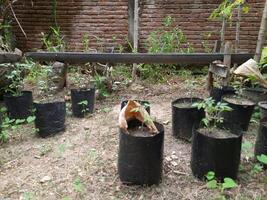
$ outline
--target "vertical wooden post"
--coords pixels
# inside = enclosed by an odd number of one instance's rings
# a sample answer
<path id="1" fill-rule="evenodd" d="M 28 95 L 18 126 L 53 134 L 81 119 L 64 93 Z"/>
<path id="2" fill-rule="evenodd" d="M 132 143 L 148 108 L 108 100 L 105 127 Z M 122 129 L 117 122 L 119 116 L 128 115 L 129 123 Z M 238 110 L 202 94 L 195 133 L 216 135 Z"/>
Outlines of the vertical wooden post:
<path id="1" fill-rule="evenodd" d="M 230 74 L 231 62 L 232 44 L 232 43 L 228 41 L 228 42 L 225 43 L 224 54 L 225 54 L 224 57 L 223 63 L 228 69 L 227 77 L 223 79 L 222 84 L 223 86 L 227 86 L 230 78 Z"/>
<path id="2" fill-rule="evenodd" d="M 138 50 L 138 42 L 139 34 L 138 36 L 139 22 L 139 0 L 128 0 L 128 38 L 131 45 L 133 49 L 132 50 L 133 52 L 137 52 Z M 134 63 L 132 69 L 132 76 L 133 82 L 137 77 L 137 64 Z"/>
<path id="3" fill-rule="evenodd" d="M 242 7 L 240 4 L 238 7 L 237 19 L 236 24 L 236 31 L 235 46 L 235 53 L 239 52 L 238 51 L 240 40 L 240 26 L 241 18 L 242 14 L 241 16 L 242 11 Z"/>
<path id="4" fill-rule="evenodd" d="M 138 32 L 139 28 L 139 0 L 135 0 L 134 3 L 134 17 L 133 34 L 133 46 L 135 54 L 137 51 L 138 53 L 138 46 L 139 34 L 139 30 Z M 137 76 L 137 69 L 138 67 L 136 63 L 134 63 L 133 66 L 132 73 L 132 77 L 133 81 L 136 80 Z"/>
<path id="5" fill-rule="evenodd" d="M 134 0 L 128 0 L 128 39 L 132 47 L 133 47 L 134 35 L 133 37 L 134 29 L 134 4 L 135 6 Z"/>
<path id="6" fill-rule="evenodd" d="M 214 80 L 212 72 L 209 70 L 208 73 L 207 88 L 208 92 L 209 91 L 213 88 L 213 82 Z M 221 41 L 216 40 L 214 45 L 213 52 L 214 53 L 218 53 L 220 51 L 221 47 Z M 211 66 L 213 64 L 210 64 L 210 68 Z"/>

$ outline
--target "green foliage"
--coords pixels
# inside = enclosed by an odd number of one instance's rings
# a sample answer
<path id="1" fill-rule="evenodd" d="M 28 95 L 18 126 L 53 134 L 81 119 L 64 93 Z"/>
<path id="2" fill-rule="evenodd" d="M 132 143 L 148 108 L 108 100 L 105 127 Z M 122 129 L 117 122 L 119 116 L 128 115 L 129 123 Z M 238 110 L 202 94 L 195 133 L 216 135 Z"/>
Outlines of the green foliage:
<path id="1" fill-rule="evenodd" d="M 42 78 L 41 76 L 37 83 L 37 86 L 39 90 L 40 96 L 40 101 L 43 101 L 48 102 L 52 100 L 53 100 L 54 93 L 56 89 L 56 87 L 50 77 L 50 75 L 52 72 L 52 66 L 42 66 Z"/>
<path id="2" fill-rule="evenodd" d="M 0 64 L 0 67 L 8 68 L 9 73 L 7 73 L 6 77 L 9 81 L 10 83 L 5 89 L 5 91 L 11 93 L 11 95 L 16 96 L 21 96 L 23 88 L 24 80 L 25 75 L 34 67 L 35 63 L 29 60 L 25 59 L 25 61 L 21 63 L 17 63 L 13 64 L 10 63 Z"/>
<path id="3" fill-rule="evenodd" d="M 168 16 L 163 19 L 164 23 L 163 21 L 164 28 L 162 28 L 158 30 L 151 33 L 148 38 L 146 42 L 146 49 L 147 49 L 149 53 L 168 53 L 172 52 L 189 53 L 193 51 L 192 47 L 191 46 L 187 41 L 186 37 L 178 26 L 174 27 L 173 28 L 173 23 L 174 21 L 172 17 Z M 170 30 L 165 30 L 168 29 Z"/>
<path id="4" fill-rule="evenodd" d="M 245 156 L 247 160 L 250 158 L 252 158 L 254 156 L 253 149 L 253 145 L 252 143 L 248 141 L 244 141 L 242 144 L 242 152 Z"/>
<path id="5" fill-rule="evenodd" d="M 245 1 L 246 0 L 223 0 L 223 1 L 219 6 L 219 7 L 214 10 L 209 17 L 209 19 L 218 19 L 220 20 L 225 19 L 229 21 L 233 20 L 232 19 L 234 8 L 235 10 L 238 6 L 242 6 L 242 9 L 243 13 L 247 13 L 249 12 L 249 8 Z"/>
<path id="6" fill-rule="evenodd" d="M 257 174 L 261 172 L 262 172 L 263 168 L 263 166 L 259 164 L 255 164 L 251 171 L 251 174 Z"/>
<path id="7" fill-rule="evenodd" d="M 84 35 L 83 36 L 82 42 L 84 51 L 87 52 L 91 49 L 89 47 L 90 41 L 89 36 L 86 34 Z"/>
<path id="8" fill-rule="evenodd" d="M 22 200 L 36 200 L 37 199 L 32 192 L 25 192 L 22 197 Z"/>
<path id="9" fill-rule="evenodd" d="M 224 118 L 219 115 L 223 112 L 233 111 L 231 110 L 233 109 L 229 107 L 227 103 L 218 102 L 216 105 L 214 98 L 213 100 L 212 97 L 210 97 L 205 99 L 201 102 L 197 102 L 192 105 L 192 107 L 196 107 L 199 109 L 204 109 L 204 110 L 206 114 L 205 118 L 202 119 L 202 121 L 207 128 L 211 128 L 216 127 L 220 124 L 223 123 Z"/>
<path id="10" fill-rule="evenodd" d="M 12 21 L 8 19 L 4 19 L 0 25 L 0 34 L 1 32 L 0 41 L 0 48 L 1 48 L 6 51 L 12 51 L 13 48 L 11 47 L 13 46 L 12 41 L 12 29 L 11 25 Z"/>
<path id="11" fill-rule="evenodd" d="M 89 102 L 86 100 L 84 100 L 80 102 L 77 104 L 82 106 L 82 113 L 84 114 L 90 110 L 87 108 Z"/>
<path id="12" fill-rule="evenodd" d="M 237 186 L 236 182 L 232 179 L 227 177 L 223 179 L 223 181 L 224 182 L 220 183 L 215 179 L 215 173 L 213 171 L 209 171 L 205 177 L 206 177 L 208 182 L 207 182 L 206 186 L 208 187 L 206 188 L 213 189 L 218 189 L 223 193 L 224 190 L 227 189 L 231 189 L 237 187 Z"/>
<path id="13" fill-rule="evenodd" d="M 108 97 L 109 95 L 108 91 L 106 87 L 106 77 L 102 76 L 101 76 L 97 74 L 97 75 L 94 76 L 92 81 L 93 81 L 94 84 L 96 88 L 99 92 L 99 96 L 102 97 Z"/>
<path id="14" fill-rule="evenodd" d="M 82 193 L 84 190 L 84 186 L 81 181 L 80 178 L 77 178 L 74 182 L 74 184 L 73 184 L 75 192 L 80 193 Z"/>
<path id="15" fill-rule="evenodd" d="M 265 165 L 267 165 L 267 155 L 262 154 L 257 156 L 257 160 L 261 163 Z"/>
<path id="16" fill-rule="evenodd" d="M 193 48 L 188 42 L 186 37 L 182 31 L 178 26 L 174 26 L 174 21 L 172 17 L 168 16 L 163 19 L 163 23 L 164 27 L 152 32 L 149 36 L 146 41 L 146 50 L 150 53 L 189 53 L 193 52 Z M 177 65 L 151 65 L 145 64 L 143 65 L 139 65 L 138 67 L 141 73 L 141 78 L 148 80 L 152 82 L 163 82 L 167 80 L 167 76 L 177 73 Z"/>
<path id="17" fill-rule="evenodd" d="M 90 78 L 89 80 L 88 76 L 84 76 L 84 74 L 81 74 L 80 70 L 77 71 L 70 74 L 72 75 L 68 76 L 68 80 L 73 84 L 75 88 L 84 89 L 85 89 L 89 88 L 90 84 Z"/>
<path id="18" fill-rule="evenodd" d="M 62 36 L 61 32 L 59 27 L 55 26 L 57 27 L 50 27 L 50 33 L 48 34 L 40 33 L 42 34 L 42 38 L 41 40 L 45 49 L 46 50 L 50 52 L 61 52 L 66 50 L 66 45 L 64 41 L 64 36 Z"/>
<path id="19" fill-rule="evenodd" d="M 35 118 L 35 116 L 29 116 L 28 118 L 24 119 L 10 119 L 7 115 L 7 109 L 4 107 L 3 106 L 0 110 L 0 115 L 3 116 L 3 117 L 0 130 L 0 143 L 4 143 L 8 141 L 10 135 L 10 131 L 15 130 L 17 130 L 19 126 L 20 125 L 26 122 L 29 123 L 29 124 L 34 122 Z"/>

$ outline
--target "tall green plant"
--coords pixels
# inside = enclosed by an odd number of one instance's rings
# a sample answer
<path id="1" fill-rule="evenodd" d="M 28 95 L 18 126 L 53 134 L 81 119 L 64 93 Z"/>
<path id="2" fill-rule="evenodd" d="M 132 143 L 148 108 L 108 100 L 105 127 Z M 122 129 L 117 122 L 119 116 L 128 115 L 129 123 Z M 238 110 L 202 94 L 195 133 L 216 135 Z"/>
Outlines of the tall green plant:
<path id="1" fill-rule="evenodd" d="M 7 93 L 8 92 L 10 93 L 14 96 L 21 96 L 23 87 L 24 78 L 29 71 L 34 67 L 35 63 L 29 60 L 25 60 L 24 62 L 20 63 L 13 63 L 15 64 L 10 63 L 0 64 L 0 68 L 3 67 L 8 68 L 8 71 L 10 71 L 10 73 L 7 73 L 6 78 L 8 79 L 9 83 L 5 89 Z"/>
<path id="2" fill-rule="evenodd" d="M 174 20 L 172 17 L 168 16 L 163 19 L 163 27 L 158 30 L 152 32 L 149 36 L 146 42 L 146 48 L 149 53 L 171 53 L 175 52 L 184 53 L 189 53 L 193 52 L 193 48 L 191 46 L 188 42 L 186 37 L 182 31 L 178 26 L 174 26 Z"/>
<path id="3" fill-rule="evenodd" d="M 209 17 L 210 20 L 218 20 L 222 22 L 221 34 L 221 38 L 222 46 L 223 48 L 225 41 L 225 34 L 227 22 L 232 22 L 233 11 L 237 8 L 239 9 L 242 7 L 243 14 L 244 13 L 248 13 L 249 9 L 248 5 L 247 5 L 245 0 L 223 0 L 221 4 L 213 11 Z M 240 27 L 238 24 L 236 32 L 237 36 L 235 37 L 239 40 L 239 31 Z M 240 18 L 241 16 L 239 12 L 238 19 L 238 23 L 240 23 Z M 237 41 L 238 44 L 240 42 L 238 41 Z"/>
<path id="4" fill-rule="evenodd" d="M 229 107 L 227 103 L 218 102 L 216 105 L 214 98 L 213 100 L 212 97 L 210 97 L 205 99 L 201 102 L 197 102 L 192 105 L 193 107 L 197 107 L 199 109 L 204 109 L 204 110 L 206 114 L 205 118 L 202 119 L 202 121 L 207 128 L 212 129 L 210 128 L 215 128 L 224 121 L 223 117 L 221 117 L 221 113 L 224 112 L 232 111 L 232 108 Z"/>
<path id="5" fill-rule="evenodd" d="M 194 51 L 183 32 L 179 27 L 174 25 L 174 20 L 172 17 L 168 16 L 163 19 L 163 27 L 157 30 L 152 32 L 149 36 L 146 41 L 146 50 L 150 53 L 190 53 Z M 153 82 L 162 82 L 166 80 L 168 75 L 172 75 L 178 72 L 176 65 L 149 65 L 139 65 L 139 69 L 141 72 L 141 78 L 146 79 Z"/>

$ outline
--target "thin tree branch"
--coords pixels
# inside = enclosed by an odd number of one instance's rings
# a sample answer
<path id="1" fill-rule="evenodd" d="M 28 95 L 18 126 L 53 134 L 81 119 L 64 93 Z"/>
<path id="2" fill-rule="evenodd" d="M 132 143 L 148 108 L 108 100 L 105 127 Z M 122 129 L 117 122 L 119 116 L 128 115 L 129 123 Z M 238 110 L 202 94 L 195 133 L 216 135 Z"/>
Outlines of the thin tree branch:
<path id="1" fill-rule="evenodd" d="M 14 17 L 21 30 L 25 37 L 26 39 L 27 37 L 27 36 L 20 23 L 16 16 L 15 12 L 14 11 L 11 3 L 10 2 L 9 0 L 8 2 L 9 6 Z"/>

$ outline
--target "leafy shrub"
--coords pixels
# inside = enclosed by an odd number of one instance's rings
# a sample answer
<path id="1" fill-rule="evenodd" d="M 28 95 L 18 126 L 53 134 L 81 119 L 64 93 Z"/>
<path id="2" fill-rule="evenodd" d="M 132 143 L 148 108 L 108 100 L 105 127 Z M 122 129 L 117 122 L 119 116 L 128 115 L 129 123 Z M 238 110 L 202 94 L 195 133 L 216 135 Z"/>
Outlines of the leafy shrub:
<path id="1" fill-rule="evenodd" d="M 191 46 L 188 42 L 186 37 L 182 31 L 178 26 L 174 26 L 174 21 L 172 17 L 168 16 L 163 19 L 163 27 L 151 33 L 148 38 L 146 42 L 146 48 L 149 53 L 189 53 L 193 52 L 193 48 Z M 179 66 L 175 65 L 149 65 L 147 64 L 143 65 L 138 65 L 141 72 L 141 79 L 148 79 L 153 82 L 161 82 L 166 80 L 168 78 L 165 76 L 176 74 Z"/>

